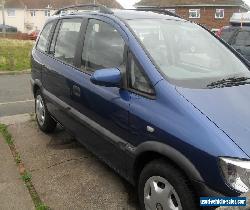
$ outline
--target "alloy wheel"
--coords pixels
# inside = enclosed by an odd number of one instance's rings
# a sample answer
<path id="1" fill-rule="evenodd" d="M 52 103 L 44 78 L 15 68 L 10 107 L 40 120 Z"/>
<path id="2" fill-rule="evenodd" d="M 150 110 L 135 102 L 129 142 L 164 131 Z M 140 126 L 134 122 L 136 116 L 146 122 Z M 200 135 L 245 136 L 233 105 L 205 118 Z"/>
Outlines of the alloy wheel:
<path id="1" fill-rule="evenodd" d="M 45 108 L 43 100 L 41 96 L 39 94 L 36 98 L 36 114 L 37 120 L 40 126 L 44 126 L 43 125 L 45 121 Z"/>

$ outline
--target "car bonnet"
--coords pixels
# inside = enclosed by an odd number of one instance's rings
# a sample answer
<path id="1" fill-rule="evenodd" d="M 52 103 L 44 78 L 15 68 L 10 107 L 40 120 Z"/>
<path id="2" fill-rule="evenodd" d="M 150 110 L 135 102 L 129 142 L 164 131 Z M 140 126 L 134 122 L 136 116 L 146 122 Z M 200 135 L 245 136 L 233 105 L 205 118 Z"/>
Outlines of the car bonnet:
<path id="1" fill-rule="evenodd" d="M 242 85 L 244 86 L 230 87 L 219 88 L 209 89 L 192 89 L 177 87 L 177 91 L 205 115 L 223 131 L 250 157 L 250 85 Z"/>

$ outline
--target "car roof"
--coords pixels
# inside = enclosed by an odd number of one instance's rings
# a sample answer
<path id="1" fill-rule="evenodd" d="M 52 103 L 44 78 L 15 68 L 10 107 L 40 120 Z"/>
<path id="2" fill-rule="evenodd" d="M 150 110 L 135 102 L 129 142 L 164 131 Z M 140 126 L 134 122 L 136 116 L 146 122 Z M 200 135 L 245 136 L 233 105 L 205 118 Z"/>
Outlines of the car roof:
<path id="1" fill-rule="evenodd" d="M 133 10 L 129 10 L 115 9 L 117 10 L 113 10 L 115 16 L 116 16 L 121 19 L 125 20 L 138 19 L 172 19 L 176 20 L 177 19 L 181 19 L 179 18 L 174 16 L 174 14 L 172 15 L 163 14 L 159 13 L 156 11 L 143 11 Z"/>
<path id="2" fill-rule="evenodd" d="M 123 21 L 137 19 L 162 19 L 183 20 L 174 14 L 172 14 L 166 11 L 166 14 L 164 14 L 164 11 L 141 11 L 135 10 L 117 9 L 113 9 L 112 12 L 114 13 L 110 14 L 103 13 L 96 11 L 87 11 L 74 13 L 59 15 L 54 15 L 50 17 L 48 21 L 59 18 L 76 17 L 80 17 L 88 15 L 95 15 L 105 16 L 111 18 L 117 18 L 123 20 Z"/>

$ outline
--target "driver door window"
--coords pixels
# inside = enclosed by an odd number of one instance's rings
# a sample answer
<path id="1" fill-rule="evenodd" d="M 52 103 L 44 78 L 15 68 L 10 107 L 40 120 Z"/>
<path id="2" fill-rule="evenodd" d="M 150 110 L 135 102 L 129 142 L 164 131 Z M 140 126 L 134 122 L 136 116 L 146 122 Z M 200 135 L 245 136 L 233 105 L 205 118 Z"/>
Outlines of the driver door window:
<path id="1" fill-rule="evenodd" d="M 84 46 L 82 54 L 81 69 L 85 71 L 92 72 L 99 69 L 115 67 L 119 67 L 124 64 L 124 53 L 125 43 L 121 36 L 115 28 L 108 24 L 99 20 L 91 19 L 89 22 L 86 33 Z"/>

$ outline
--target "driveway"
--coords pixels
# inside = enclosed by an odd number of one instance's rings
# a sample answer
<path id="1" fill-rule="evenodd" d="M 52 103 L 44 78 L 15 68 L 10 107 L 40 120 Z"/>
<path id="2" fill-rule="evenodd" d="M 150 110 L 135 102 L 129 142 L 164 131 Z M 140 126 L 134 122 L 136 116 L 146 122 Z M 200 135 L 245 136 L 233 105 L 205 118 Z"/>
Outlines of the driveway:
<path id="1" fill-rule="evenodd" d="M 52 135 L 47 135 L 41 132 L 34 121 L 30 121 L 25 123 L 10 125 L 9 130 L 12 134 L 14 138 L 16 147 L 21 156 L 26 168 L 32 175 L 32 182 L 36 190 L 45 204 L 51 208 L 57 210 L 69 209 L 80 210 L 134 210 L 138 209 L 136 195 L 134 188 L 107 166 L 69 136 L 65 131 L 60 128 Z"/>
<path id="2" fill-rule="evenodd" d="M 0 75 L 0 117 L 7 116 L 15 115 L 19 114 L 30 113 L 34 111 L 34 107 L 33 98 L 31 91 L 29 79 L 30 78 L 30 74 L 23 74 L 19 75 Z"/>

